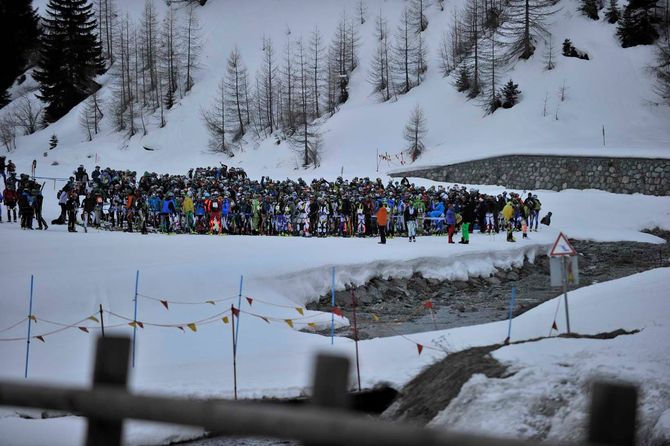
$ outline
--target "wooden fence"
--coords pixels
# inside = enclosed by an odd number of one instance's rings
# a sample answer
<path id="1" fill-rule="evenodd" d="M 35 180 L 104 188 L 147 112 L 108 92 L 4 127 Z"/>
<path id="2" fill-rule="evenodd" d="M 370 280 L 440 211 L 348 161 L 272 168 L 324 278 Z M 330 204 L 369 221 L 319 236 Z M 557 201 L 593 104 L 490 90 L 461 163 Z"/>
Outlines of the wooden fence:
<path id="1" fill-rule="evenodd" d="M 515 446 L 551 445 L 547 443 L 496 438 L 480 435 L 464 434 L 388 421 L 349 412 L 347 392 L 350 361 L 345 357 L 322 355 L 317 356 L 311 405 L 291 406 L 248 401 L 202 400 L 157 396 L 132 395 L 127 389 L 130 340 L 122 337 L 98 338 L 92 389 L 63 388 L 4 382 L 0 382 L 0 405 L 40 408 L 71 412 L 88 418 L 86 445 L 121 445 L 124 419 L 131 419 L 162 422 L 201 427 L 221 435 L 238 436 L 269 437 L 301 441 L 309 445 L 372 445 Z M 596 383 L 593 388 L 587 445 L 633 446 L 635 442 L 636 406 L 637 392 L 635 386 L 607 383 Z"/>

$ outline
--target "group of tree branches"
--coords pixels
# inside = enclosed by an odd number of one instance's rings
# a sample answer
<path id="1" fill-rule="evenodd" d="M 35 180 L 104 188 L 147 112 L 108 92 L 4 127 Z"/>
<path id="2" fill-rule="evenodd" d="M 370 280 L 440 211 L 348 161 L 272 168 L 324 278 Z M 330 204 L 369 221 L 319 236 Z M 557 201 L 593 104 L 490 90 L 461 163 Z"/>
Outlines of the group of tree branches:
<path id="1" fill-rule="evenodd" d="M 351 73 L 358 66 L 359 24 L 365 21 L 365 9 L 362 1 L 355 17 L 343 13 L 327 48 L 320 31 L 316 26 L 307 39 L 292 34 L 291 30 L 287 28 L 280 55 L 278 54 L 273 39 L 264 36 L 262 40 L 262 61 L 255 77 L 251 80 L 238 48 L 233 49 L 229 56 L 225 75 L 220 82 L 215 102 L 201 113 L 210 135 L 210 148 L 231 156 L 241 148 L 245 136 L 251 132 L 256 137 L 266 137 L 274 134 L 278 140 L 287 139 L 291 145 L 301 156 L 301 163 L 304 167 L 318 165 L 321 141 L 317 123 L 323 115 L 332 115 L 348 98 L 348 84 Z"/>
<path id="2" fill-rule="evenodd" d="M 510 104 L 503 96 L 504 90 L 500 88 L 499 77 L 508 64 L 518 59 L 528 59 L 533 56 L 539 41 L 551 41 L 550 35 L 546 27 L 548 18 L 558 10 L 555 0 L 469 0 L 463 9 L 455 14 L 453 23 L 443 35 L 440 45 L 440 66 L 443 76 L 449 76 L 455 71 L 455 86 L 458 90 L 467 94 L 469 98 L 477 98 L 487 113 L 491 113 L 504 104 Z M 555 67 L 551 48 L 547 64 L 549 70 Z"/>
<path id="3" fill-rule="evenodd" d="M 81 126 L 90 140 L 100 131 L 100 122 L 105 115 L 111 116 L 113 128 L 132 136 L 141 130 L 146 135 L 149 118 L 154 118 L 161 127 L 165 125 L 164 109 L 169 109 L 192 88 L 200 50 L 199 27 L 194 8 L 206 2 L 201 0 L 170 1 L 165 16 L 160 18 L 153 0 L 146 0 L 142 18 L 135 23 L 117 9 L 115 0 L 49 0 L 42 21 L 38 18 L 30 0 L 2 1 L 1 28 L 4 42 L 9 42 L 6 50 L 8 63 L 2 65 L 0 80 L 3 90 L 12 84 L 17 75 L 35 63 L 33 77 L 40 84 L 37 99 L 30 93 L 15 101 L 12 109 L 4 114 L 1 124 L 2 141 L 9 150 L 17 133 L 29 134 L 59 119 L 85 99 L 80 116 Z M 109 73 L 113 87 L 112 98 L 105 103 L 98 91 L 97 75 Z M 0 107 L 9 101 L 8 94 L 4 91 L 0 98 Z"/>
<path id="4" fill-rule="evenodd" d="M 427 70 L 427 47 L 423 33 L 429 24 L 425 13 L 430 4 L 429 0 L 412 0 L 403 10 L 395 33 L 391 35 L 387 21 L 380 11 L 375 20 L 375 39 L 377 43 L 368 78 L 375 92 L 385 101 L 407 92 L 421 83 Z"/>
<path id="5" fill-rule="evenodd" d="M 148 131 L 148 119 L 154 119 L 160 128 L 166 125 L 165 111 L 172 108 L 194 85 L 194 73 L 197 68 L 201 48 L 199 23 L 192 2 L 171 2 L 164 16 L 160 18 L 153 0 L 146 0 L 141 18 L 136 22 L 131 21 L 127 14 L 119 14 L 115 7 L 114 0 L 98 0 L 99 34 L 104 45 L 104 54 L 111 66 L 110 73 L 113 79 L 113 94 L 107 109 L 110 113 L 115 130 L 125 132 L 131 137 L 139 132 L 145 135 Z M 90 138 L 98 131 L 103 109 L 100 98 L 94 94 L 89 97 L 81 115 L 81 123 Z"/>

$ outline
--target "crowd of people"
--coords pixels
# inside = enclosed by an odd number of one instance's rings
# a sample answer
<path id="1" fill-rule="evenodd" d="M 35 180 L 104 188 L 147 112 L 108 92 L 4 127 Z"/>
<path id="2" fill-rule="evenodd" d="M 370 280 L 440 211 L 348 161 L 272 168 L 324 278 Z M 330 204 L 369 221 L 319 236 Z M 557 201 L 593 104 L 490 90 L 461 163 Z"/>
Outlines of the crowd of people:
<path id="1" fill-rule="evenodd" d="M 541 203 L 537 195 L 502 192 L 495 196 L 457 185 L 447 188 L 441 186 L 421 187 L 411 183 L 405 178 L 385 184 L 381 179 L 357 178 L 346 180 L 340 177 L 334 181 L 291 179 L 277 181 L 267 177 L 251 180 L 242 169 L 222 166 L 192 169 L 185 175 L 173 175 L 144 172 L 140 177 L 135 172 L 96 167 L 90 174 L 80 165 L 56 196 L 62 212 L 51 224 L 67 224 L 69 231 L 76 232 L 78 226 L 146 233 L 150 232 L 324 237 L 328 236 L 357 237 L 379 236 L 384 244 L 387 236 L 405 236 L 414 243 L 417 235 L 445 234 L 449 243 L 455 243 L 453 236 L 460 230 L 462 243 L 469 244 L 469 234 L 475 231 L 490 234 L 505 231 L 509 242 L 515 241 L 514 232 L 538 231 Z M 40 230 L 48 227 L 41 214 L 43 200 L 41 187 L 25 173 L 16 178 L 15 165 L 0 160 L 5 186 L 3 194 L 8 218 L 13 214 L 15 222 L 17 201 L 23 229 L 33 229 L 33 219 L 37 219 Z M 542 219 L 545 224 L 550 224 L 550 213 Z"/>

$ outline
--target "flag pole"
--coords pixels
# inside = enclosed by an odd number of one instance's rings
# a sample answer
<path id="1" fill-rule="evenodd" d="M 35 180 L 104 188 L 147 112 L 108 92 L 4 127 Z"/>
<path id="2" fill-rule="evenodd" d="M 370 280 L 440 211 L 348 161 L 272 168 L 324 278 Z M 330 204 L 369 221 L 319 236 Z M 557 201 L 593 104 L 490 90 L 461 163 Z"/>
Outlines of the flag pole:
<path id="1" fill-rule="evenodd" d="M 33 294 L 34 284 L 34 276 L 31 274 L 30 287 L 29 314 L 28 317 L 28 326 L 27 343 L 25 365 L 24 378 L 27 378 L 28 374 L 28 367 L 30 344 L 31 333 L 32 311 Z"/>

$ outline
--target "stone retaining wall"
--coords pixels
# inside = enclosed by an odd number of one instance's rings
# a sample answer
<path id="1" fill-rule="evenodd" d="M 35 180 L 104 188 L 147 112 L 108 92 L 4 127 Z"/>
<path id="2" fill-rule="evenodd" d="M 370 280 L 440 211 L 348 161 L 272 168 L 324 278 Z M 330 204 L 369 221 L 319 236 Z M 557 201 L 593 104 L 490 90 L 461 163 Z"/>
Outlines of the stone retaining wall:
<path id="1" fill-rule="evenodd" d="M 597 189 L 617 193 L 640 193 L 650 195 L 670 195 L 670 159 L 622 158 L 566 156 L 509 155 L 417 170 L 392 173 L 392 177 L 421 177 L 433 180 L 469 184 L 499 185 L 514 189 L 530 190 Z"/>

